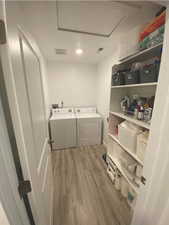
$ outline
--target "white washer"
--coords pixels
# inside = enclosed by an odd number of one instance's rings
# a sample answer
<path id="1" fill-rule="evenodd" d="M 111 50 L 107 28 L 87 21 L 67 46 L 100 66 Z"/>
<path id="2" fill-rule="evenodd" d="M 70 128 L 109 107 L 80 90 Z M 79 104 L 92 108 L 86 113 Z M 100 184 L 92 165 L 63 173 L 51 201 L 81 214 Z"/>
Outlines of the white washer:
<path id="1" fill-rule="evenodd" d="M 52 115 L 50 119 L 51 138 L 53 142 L 52 144 L 52 148 L 53 150 L 62 149 L 73 147 L 76 147 L 77 145 L 77 134 L 76 117 L 73 108 L 60 108 L 56 109 L 52 109 Z"/>
<path id="2" fill-rule="evenodd" d="M 97 145 L 101 144 L 102 134 L 102 119 L 100 115 L 96 112 L 96 108 L 94 107 L 77 107 L 79 108 L 75 108 L 75 111 L 77 119 L 77 140 L 78 146 L 89 145 Z"/>

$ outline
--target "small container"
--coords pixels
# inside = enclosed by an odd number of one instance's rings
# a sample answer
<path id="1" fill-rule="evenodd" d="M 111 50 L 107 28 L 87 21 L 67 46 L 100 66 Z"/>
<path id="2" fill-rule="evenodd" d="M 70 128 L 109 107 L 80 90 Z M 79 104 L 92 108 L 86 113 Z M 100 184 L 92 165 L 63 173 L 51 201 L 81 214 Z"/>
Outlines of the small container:
<path id="1" fill-rule="evenodd" d="M 134 113 L 134 118 L 137 119 L 138 117 L 138 110 L 139 109 L 135 108 Z"/>
<path id="2" fill-rule="evenodd" d="M 137 119 L 139 120 L 143 120 L 144 118 L 144 112 L 143 111 L 139 111 L 138 114 Z"/>
<path id="3" fill-rule="evenodd" d="M 137 119 L 140 120 L 144 120 L 144 110 L 143 106 L 140 106 L 138 110 L 138 112 Z"/>
<path id="4" fill-rule="evenodd" d="M 144 115 L 144 121 L 149 122 L 151 120 L 152 114 L 152 108 L 147 108 L 146 110 L 145 108 Z"/>
<path id="5" fill-rule="evenodd" d="M 124 75 L 122 71 L 117 71 L 116 73 L 112 73 L 112 86 L 115 86 L 124 85 Z"/>
<path id="6" fill-rule="evenodd" d="M 132 84 L 138 84 L 139 82 L 139 78 L 140 74 L 139 76 L 139 71 L 127 71 L 129 72 L 125 72 L 124 76 L 125 80 L 125 84 L 127 85 Z"/>
<path id="7" fill-rule="evenodd" d="M 52 104 L 52 108 L 55 109 L 59 108 L 59 104 Z"/>
<path id="8" fill-rule="evenodd" d="M 155 64 L 145 65 L 140 71 L 140 83 L 146 83 L 153 82 L 157 82 L 158 78 L 158 76 L 160 64 L 153 63 Z"/>

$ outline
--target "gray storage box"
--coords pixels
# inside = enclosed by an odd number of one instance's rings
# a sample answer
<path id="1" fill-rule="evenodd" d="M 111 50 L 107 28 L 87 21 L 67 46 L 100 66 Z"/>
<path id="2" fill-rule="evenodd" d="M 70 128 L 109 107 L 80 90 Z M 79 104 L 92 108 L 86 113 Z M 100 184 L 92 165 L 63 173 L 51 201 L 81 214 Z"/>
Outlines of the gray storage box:
<path id="1" fill-rule="evenodd" d="M 157 63 L 155 64 L 147 65 L 142 68 L 140 72 L 140 83 L 144 83 L 157 82 L 158 79 L 159 69 L 160 64 L 159 63 L 157 64 Z"/>
<path id="2" fill-rule="evenodd" d="M 126 71 L 124 75 L 125 79 L 125 84 L 127 85 L 131 84 L 135 84 L 139 83 L 139 71 L 127 71 L 127 73 Z"/>
<path id="3" fill-rule="evenodd" d="M 118 72 L 112 74 L 112 86 L 115 86 L 124 85 L 124 76 L 122 71 L 118 71 Z"/>

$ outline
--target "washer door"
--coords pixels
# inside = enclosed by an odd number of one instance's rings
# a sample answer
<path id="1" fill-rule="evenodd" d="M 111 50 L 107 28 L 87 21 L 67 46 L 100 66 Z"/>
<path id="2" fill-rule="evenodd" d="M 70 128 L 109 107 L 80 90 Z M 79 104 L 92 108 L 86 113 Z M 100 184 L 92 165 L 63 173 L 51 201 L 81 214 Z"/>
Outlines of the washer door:
<path id="1" fill-rule="evenodd" d="M 50 121 L 51 128 L 51 132 L 52 140 L 55 142 L 52 144 L 52 148 L 53 150 L 58 149 L 63 149 L 72 147 L 76 147 L 77 146 L 76 129 L 76 119 L 64 119 L 62 120 L 54 120 Z"/>

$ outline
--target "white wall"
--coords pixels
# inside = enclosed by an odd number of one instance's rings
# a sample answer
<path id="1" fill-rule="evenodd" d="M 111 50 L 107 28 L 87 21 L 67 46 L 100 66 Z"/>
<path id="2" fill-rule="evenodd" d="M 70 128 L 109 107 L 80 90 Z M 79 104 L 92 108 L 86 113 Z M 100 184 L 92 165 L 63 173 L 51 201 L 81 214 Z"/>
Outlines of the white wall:
<path id="1" fill-rule="evenodd" d="M 69 63 L 65 63 L 54 61 L 48 61 L 47 65 L 48 75 L 49 100 L 50 104 L 55 103 L 57 103 L 63 100 L 64 104 L 64 106 L 89 106 L 96 105 L 97 103 L 97 69 L 96 65 L 89 64 Z"/>
<path id="2" fill-rule="evenodd" d="M 106 145 L 107 141 L 108 125 L 107 119 L 109 116 L 109 109 L 110 99 L 111 81 L 111 76 L 112 66 L 118 62 L 119 52 L 119 50 L 117 49 L 112 56 L 109 57 L 105 59 L 105 60 L 98 64 L 97 69 L 98 81 L 97 100 L 97 104 L 98 112 L 102 115 L 104 120 L 103 127 L 103 141 Z"/>

